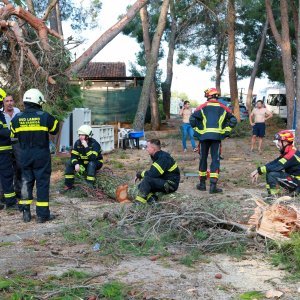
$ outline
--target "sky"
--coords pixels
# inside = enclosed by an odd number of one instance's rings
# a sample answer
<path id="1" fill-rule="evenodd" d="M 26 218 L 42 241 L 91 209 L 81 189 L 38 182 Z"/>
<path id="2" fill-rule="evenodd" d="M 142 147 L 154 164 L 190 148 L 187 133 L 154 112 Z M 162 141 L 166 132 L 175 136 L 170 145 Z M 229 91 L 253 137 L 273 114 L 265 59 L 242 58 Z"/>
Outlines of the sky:
<path id="1" fill-rule="evenodd" d="M 176 62 L 176 54 L 175 52 L 174 63 L 174 67 L 173 74 L 172 91 L 176 91 L 186 93 L 190 99 L 200 102 L 204 101 L 203 95 L 206 88 L 214 86 L 214 82 L 210 80 L 213 74 L 212 72 L 202 71 L 198 68 L 194 66 L 189 66 L 182 64 L 178 65 Z M 118 16 L 126 12 L 126 7 L 136 1 L 134 0 L 102 0 L 102 9 L 100 13 L 99 20 L 100 26 L 93 30 L 87 30 L 80 34 L 85 38 L 85 42 L 73 52 L 76 52 L 76 57 L 78 57 L 103 33 L 114 24 L 117 22 Z M 115 38 L 99 52 L 92 61 L 99 62 L 125 62 L 127 69 L 127 75 L 129 75 L 129 71 L 130 62 L 135 63 L 135 55 L 140 49 L 135 40 L 120 33 L 116 38 Z M 273 85 L 265 79 L 257 79 L 255 83 L 254 93 L 258 93 L 267 87 Z M 221 88 L 222 88 L 222 95 L 229 94 L 229 87 L 228 76 L 227 72 L 224 76 Z M 249 79 L 245 79 L 238 82 L 239 94 L 242 88 L 243 94 L 248 90 Z M 74 35 L 67 26 L 63 28 L 65 37 L 69 35 Z M 164 72 L 166 65 L 166 57 L 160 61 L 160 66 Z M 165 77 L 163 72 L 162 81 Z M 240 62 L 237 59 L 237 64 Z M 167 54 L 167 48 L 165 52 Z"/>

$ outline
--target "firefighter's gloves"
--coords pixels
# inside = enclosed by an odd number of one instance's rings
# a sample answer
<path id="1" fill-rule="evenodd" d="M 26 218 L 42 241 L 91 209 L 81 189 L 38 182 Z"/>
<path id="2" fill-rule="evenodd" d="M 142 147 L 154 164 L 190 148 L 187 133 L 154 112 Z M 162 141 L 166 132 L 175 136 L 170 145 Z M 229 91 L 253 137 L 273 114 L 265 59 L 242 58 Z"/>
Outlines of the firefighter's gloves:
<path id="1" fill-rule="evenodd" d="M 257 183 L 259 175 L 258 170 L 254 170 L 251 174 L 250 177 L 251 175 L 252 183 Z"/>
<path id="2" fill-rule="evenodd" d="M 138 181 L 142 180 L 142 172 L 141 171 L 137 171 L 134 182 L 135 183 Z"/>

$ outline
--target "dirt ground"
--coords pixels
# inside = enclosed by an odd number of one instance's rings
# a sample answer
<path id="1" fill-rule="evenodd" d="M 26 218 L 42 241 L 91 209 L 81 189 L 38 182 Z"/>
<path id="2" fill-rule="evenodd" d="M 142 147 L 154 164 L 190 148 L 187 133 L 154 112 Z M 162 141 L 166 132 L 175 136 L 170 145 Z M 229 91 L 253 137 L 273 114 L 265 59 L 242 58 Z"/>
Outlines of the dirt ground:
<path id="1" fill-rule="evenodd" d="M 109 200 L 70 198 L 60 194 L 57 181 L 62 179 L 63 170 L 55 170 L 52 175 L 51 202 L 51 211 L 58 216 L 54 222 L 43 224 L 36 224 L 34 220 L 28 224 L 23 223 L 19 212 L 8 212 L 4 210 L 0 212 L 0 275 L 6 277 L 25 270 L 35 278 L 43 279 L 51 275 L 58 275 L 72 269 L 82 270 L 96 276 L 91 282 L 101 284 L 114 280 L 133 286 L 143 294 L 143 299 L 210 299 L 214 300 L 241 299 L 237 296 L 248 291 L 258 291 L 279 290 L 284 293 L 281 299 L 300 299 L 300 284 L 285 281 L 286 272 L 272 266 L 267 258 L 261 253 L 251 251 L 239 259 L 223 254 L 208 254 L 208 259 L 197 262 L 191 268 L 178 263 L 178 250 L 173 256 L 154 259 L 132 256 L 111 261 L 99 251 L 93 251 L 93 245 L 84 243 L 67 243 L 63 235 L 65 230 L 81 222 L 87 222 L 120 205 Z M 194 189 L 199 178 L 183 176 L 187 173 L 197 173 L 199 157 L 189 146 L 188 152 L 183 153 L 181 144 L 175 122 L 168 131 L 158 133 L 148 132 L 146 138 L 155 137 L 161 138 L 165 150 L 170 152 L 176 159 L 182 171 L 182 177 L 179 192 L 196 197 L 206 198 L 215 201 L 221 201 L 225 197 L 231 201 L 234 207 L 240 207 L 242 219 L 246 220 L 252 214 L 254 205 L 251 197 L 259 196 L 264 190 L 264 183 L 262 179 L 253 187 L 248 176 L 258 165 L 268 161 L 277 155 L 275 148 L 267 137 L 262 155 L 249 151 L 249 138 L 234 138 L 224 141 L 222 150 L 224 158 L 221 162 L 220 186 L 225 190 L 223 194 L 211 196 L 208 192 L 201 192 Z M 116 175 L 126 175 L 133 178 L 136 171 L 148 166 L 150 161 L 146 150 L 129 149 L 125 150 L 117 149 L 113 153 L 105 155 L 105 164 L 111 168 Z M 222 279 L 215 279 L 216 273 L 222 273 Z M 0 288 L 0 299 L 6 298 Z M 133 296 L 127 299 L 140 299 Z M 229 219 L 233 216 L 224 216 Z"/>

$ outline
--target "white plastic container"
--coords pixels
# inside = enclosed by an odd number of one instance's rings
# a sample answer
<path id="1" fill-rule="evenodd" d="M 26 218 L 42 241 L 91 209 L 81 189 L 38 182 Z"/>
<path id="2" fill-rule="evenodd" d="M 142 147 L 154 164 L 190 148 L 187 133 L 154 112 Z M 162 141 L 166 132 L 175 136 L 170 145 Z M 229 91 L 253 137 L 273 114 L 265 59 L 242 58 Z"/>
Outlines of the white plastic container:
<path id="1" fill-rule="evenodd" d="M 103 152 L 109 152 L 113 150 L 114 148 L 114 127 L 109 125 L 93 125 L 92 128 L 93 134 L 93 138 L 100 143 L 101 147 Z"/>

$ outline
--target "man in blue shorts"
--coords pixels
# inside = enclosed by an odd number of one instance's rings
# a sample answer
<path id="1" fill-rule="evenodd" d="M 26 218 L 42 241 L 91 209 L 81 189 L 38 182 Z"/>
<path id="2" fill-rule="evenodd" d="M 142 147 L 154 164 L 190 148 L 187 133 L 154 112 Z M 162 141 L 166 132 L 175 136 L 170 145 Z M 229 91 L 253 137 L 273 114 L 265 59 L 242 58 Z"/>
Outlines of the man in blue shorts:
<path id="1" fill-rule="evenodd" d="M 263 103 L 260 99 L 256 102 L 256 106 L 252 111 L 249 117 L 249 120 L 251 125 L 253 129 L 253 133 L 251 143 L 251 151 L 253 151 L 256 142 L 256 138 L 258 138 L 258 150 L 260 154 L 262 151 L 262 142 L 263 138 L 265 135 L 265 126 L 266 128 L 265 121 L 268 119 L 272 117 L 272 113 L 265 108 Z M 254 123 L 253 121 L 254 118 Z"/>

